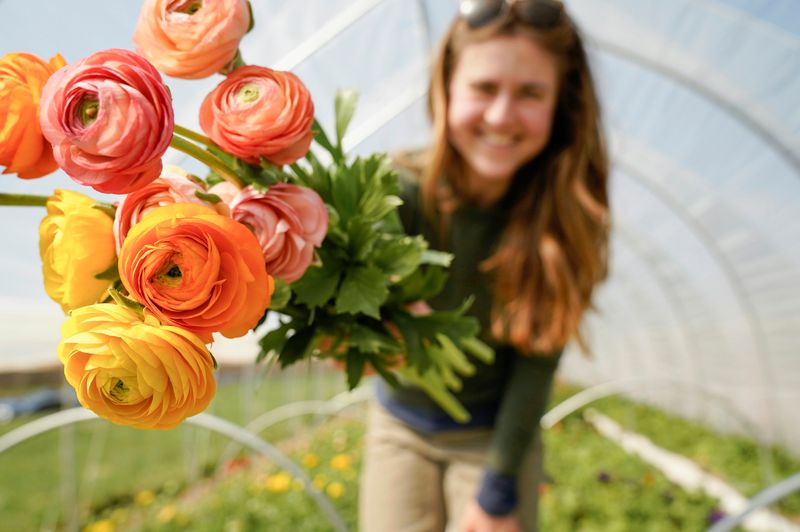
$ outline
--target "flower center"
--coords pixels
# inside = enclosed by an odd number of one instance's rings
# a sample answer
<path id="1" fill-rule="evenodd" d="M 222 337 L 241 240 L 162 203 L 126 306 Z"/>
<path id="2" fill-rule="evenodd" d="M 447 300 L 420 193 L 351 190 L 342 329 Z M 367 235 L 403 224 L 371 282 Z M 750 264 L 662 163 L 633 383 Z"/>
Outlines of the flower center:
<path id="1" fill-rule="evenodd" d="M 114 399 L 120 402 L 126 402 L 130 394 L 130 388 L 126 385 L 122 379 L 115 379 L 114 383 L 111 387 L 109 391 L 109 395 Z"/>
<path id="2" fill-rule="evenodd" d="M 191 15 L 200 10 L 202 6 L 202 2 L 200 1 L 197 1 L 193 2 L 186 8 L 184 12 L 190 15 Z"/>
<path id="3" fill-rule="evenodd" d="M 87 97 L 80 102 L 78 109 L 78 118 L 84 126 L 89 126 L 96 120 L 99 110 L 99 100 Z"/>
<path id="4" fill-rule="evenodd" d="M 258 84 L 254 83 L 247 83 L 239 89 L 236 94 L 236 98 L 239 103 L 245 104 L 249 104 L 257 100 L 260 94 L 260 90 Z"/>
<path id="5" fill-rule="evenodd" d="M 170 2 L 167 8 L 168 12 L 174 12 L 192 15 L 198 11 L 202 8 L 202 0 L 181 0 L 177 2 Z"/>
<path id="6" fill-rule="evenodd" d="M 160 284 L 175 287 L 180 285 L 182 280 L 182 272 L 180 266 L 174 262 L 168 262 L 156 277 L 156 281 Z"/>

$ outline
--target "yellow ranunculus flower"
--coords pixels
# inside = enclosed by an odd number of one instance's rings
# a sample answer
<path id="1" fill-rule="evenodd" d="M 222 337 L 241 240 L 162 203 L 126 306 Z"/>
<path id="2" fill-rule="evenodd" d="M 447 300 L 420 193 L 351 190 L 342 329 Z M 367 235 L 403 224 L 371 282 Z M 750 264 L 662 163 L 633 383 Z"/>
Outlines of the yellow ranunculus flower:
<path id="1" fill-rule="evenodd" d="M 114 304 L 95 304 L 74 310 L 62 327 L 62 340 L 58 347 L 58 355 L 64 366 L 64 373 L 69 384 L 75 388 L 80 403 L 100 416 L 118 424 L 151 429 L 166 429 L 175 427 L 188 417 L 203 411 L 214 396 L 216 389 L 213 358 L 201 339 L 194 334 L 174 326 L 163 326 L 146 310 L 143 319 L 133 310 Z"/>
<path id="2" fill-rule="evenodd" d="M 113 221 L 110 216 L 101 210 L 91 207 L 98 202 L 87 196 L 68 190 L 56 190 L 47 203 L 47 214 L 40 224 L 39 230 L 40 238 L 39 245 L 46 293 L 59 304 L 65 312 L 97 302 L 111 285 L 111 281 L 95 279 L 95 275 L 111 267 L 116 257 L 113 229 Z"/>

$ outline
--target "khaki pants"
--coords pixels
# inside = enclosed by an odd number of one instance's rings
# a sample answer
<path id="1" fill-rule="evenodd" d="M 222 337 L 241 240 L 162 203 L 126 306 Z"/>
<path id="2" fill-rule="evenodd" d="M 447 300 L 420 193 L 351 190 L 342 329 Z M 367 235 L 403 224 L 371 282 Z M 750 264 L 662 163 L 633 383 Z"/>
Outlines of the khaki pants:
<path id="1" fill-rule="evenodd" d="M 485 457 L 493 430 L 486 428 L 455 430 L 442 433 L 426 434 L 415 431 L 390 414 L 380 404 L 374 403 L 369 414 L 364 463 L 360 487 L 359 515 L 361 532 L 459 532 L 459 522 L 467 504 L 476 497 L 483 474 Z M 534 532 L 537 528 L 538 485 L 542 477 L 541 458 L 541 444 L 536 444 L 528 455 L 519 476 L 519 505 L 516 515 L 524 532 Z"/>

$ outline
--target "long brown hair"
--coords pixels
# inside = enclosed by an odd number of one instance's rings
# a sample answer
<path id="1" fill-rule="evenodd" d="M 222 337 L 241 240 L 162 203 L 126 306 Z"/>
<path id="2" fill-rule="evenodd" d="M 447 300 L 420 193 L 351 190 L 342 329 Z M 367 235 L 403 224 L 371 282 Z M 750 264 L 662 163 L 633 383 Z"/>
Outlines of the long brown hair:
<path id="1" fill-rule="evenodd" d="M 511 11 L 507 16 L 479 29 L 472 29 L 460 18 L 453 23 L 435 59 L 429 94 L 429 106 L 433 123 L 433 140 L 423 175 L 422 196 L 426 211 L 433 219 L 444 223 L 466 189 L 464 161 L 448 140 L 447 121 L 448 87 L 459 54 L 468 44 L 503 35 L 523 35 L 533 40 L 556 59 L 560 76 L 558 96 L 550 140 L 543 150 L 514 176 L 509 193 L 515 198 L 508 223 L 495 253 L 481 265 L 482 270 L 493 273 L 494 305 L 492 309 L 492 334 L 526 353 L 547 354 L 561 348 L 573 337 L 586 349 L 578 328 L 582 315 L 590 306 L 594 287 L 607 276 L 607 249 L 609 233 L 607 181 L 608 161 L 601 128 L 599 106 L 585 51 L 578 32 L 566 13 L 556 27 L 545 30 L 535 29 L 519 20 Z"/>

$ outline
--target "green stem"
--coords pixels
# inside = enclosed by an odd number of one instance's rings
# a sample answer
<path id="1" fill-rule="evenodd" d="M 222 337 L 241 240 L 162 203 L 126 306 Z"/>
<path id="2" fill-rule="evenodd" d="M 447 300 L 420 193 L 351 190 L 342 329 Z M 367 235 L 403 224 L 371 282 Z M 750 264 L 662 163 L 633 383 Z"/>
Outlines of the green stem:
<path id="1" fill-rule="evenodd" d="M 206 165 L 217 173 L 226 180 L 230 182 L 240 189 L 244 187 L 244 183 L 235 172 L 225 165 L 223 161 L 211 153 L 179 136 L 173 135 L 170 146 L 192 157 Z"/>
<path id="2" fill-rule="evenodd" d="M 0 193 L 0 206 L 46 206 L 49 197 L 47 196 L 24 194 Z"/>
<path id="3" fill-rule="evenodd" d="M 144 319 L 144 306 L 129 297 L 122 295 L 119 291 L 112 287 L 107 290 L 108 293 L 115 302 L 121 306 L 129 309 L 137 313 L 140 318 Z"/>
<path id="4" fill-rule="evenodd" d="M 190 129 L 184 127 L 174 123 L 174 132 L 179 135 L 187 138 L 196 142 L 204 145 L 208 147 L 219 148 L 219 147 L 214 141 L 207 137 Z"/>

